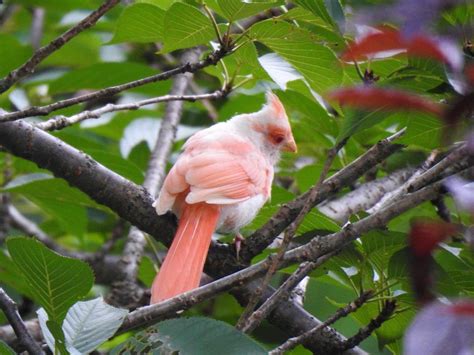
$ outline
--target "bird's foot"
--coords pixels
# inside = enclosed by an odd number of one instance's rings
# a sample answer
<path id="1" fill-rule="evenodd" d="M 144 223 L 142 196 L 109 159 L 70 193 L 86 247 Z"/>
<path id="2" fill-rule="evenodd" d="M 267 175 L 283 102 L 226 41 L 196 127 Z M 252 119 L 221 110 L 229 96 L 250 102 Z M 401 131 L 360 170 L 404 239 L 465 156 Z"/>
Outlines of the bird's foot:
<path id="1" fill-rule="evenodd" d="M 243 236 L 239 233 L 236 233 L 234 240 L 234 243 L 236 252 L 236 256 L 237 260 L 239 260 L 239 256 L 241 248 L 242 243 L 244 240 Z"/>

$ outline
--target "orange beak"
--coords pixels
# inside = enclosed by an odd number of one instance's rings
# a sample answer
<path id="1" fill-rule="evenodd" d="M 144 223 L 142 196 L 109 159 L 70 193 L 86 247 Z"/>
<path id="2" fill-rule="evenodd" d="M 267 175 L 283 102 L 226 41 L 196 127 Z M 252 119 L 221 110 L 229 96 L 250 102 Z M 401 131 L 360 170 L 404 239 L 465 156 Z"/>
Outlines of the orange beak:
<path id="1" fill-rule="evenodd" d="M 291 137 L 282 147 L 282 151 L 296 153 L 297 151 L 297 146 L 295 142 L 293 137 Z"/>

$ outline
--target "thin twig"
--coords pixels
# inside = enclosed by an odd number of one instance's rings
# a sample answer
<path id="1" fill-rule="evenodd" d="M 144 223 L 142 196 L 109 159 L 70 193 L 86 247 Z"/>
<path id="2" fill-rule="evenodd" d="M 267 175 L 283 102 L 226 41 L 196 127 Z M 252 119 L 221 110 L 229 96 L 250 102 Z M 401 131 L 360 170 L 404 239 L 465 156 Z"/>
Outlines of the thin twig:
<path id="1" fill-rule="evenodd" d="M 107 0 L 97 9 L 77 24 L 45 46 L 38 49 L 28 61 L 18 68 L 12 71 L 4 78 L 0 80 L 0 94 L 6 91 L 14 84 L 24 77 L 32 73 L 38 65 L 40 63 L 51 54 L 59 49 L 76 36 L 83 31 L 91 27 L 107 12 L 119 3 L 121 0 Z"/>
<path id="2" fill-rule="evenodd" d="M 311 189 L 305 204 L 298 215 L 285 231 L 284 237 L 279 250 L 277 254 L 274 258 L 272 264 L 263 280 L 260 288 L 256 290 L 254 295 L 250 300 L 240 317 L 236 325 L 236 328 L 241 330 L 247 327 L 247 321 L 261 298 L 263 291 L 269 284 L 280 263 L 282 258 L 302 221 L 312 208 L 322 185 L 337 154 L 347 141 L 345 140 L 329 151 L 322 171 L 317 182 Z"/>
<path id="3" fill-rule="evenodd" d="M 315 262 L 308 262 L 302 263 L 299 267 L 261 306 L 254 312 L 250 316 L 241 330 L 246 333 L 251 333 L 270 313 L 278 304 L 280 302 L 290 297 L 291 291 L 293 289 L 311 272 L 333 256 L 336 253 L 330 253 L 320 258 Z"/>
<path id="4" fill-rule="evenodd" d="M 154 75 L 133 81 L 118 85 L 106 88 L 86 94 L 63 100 L 58 101 L 48 105 L 42 106 L 36 106 L 20 111 L 0 114 L 0 122 L 12 121 L 22 118 L 34 116 L 43 116 L 60 109 L 74 105 L 91 100 L 96 100 L 115 95 L 121 92 L 151 83 L 166 80 L 179 74 L 188 73 L 193 73 L 208 66 L 217 64 L 221 58 L 228 54 L 228 52 L 220 49 L 211 53 L 205 58 L 201 60 L 193 62 L 189 62 L 170 70 Z"/>
<path id="5" fill-rule="evenodd" d="M 353 348 L 359 344 L 368 337 L 378 328 L 386 321 L 391 317 L 396 308 L 396 301 L 390 300 L 385 302 L 383 307 L 381 311 L 378 316 L 370 321 L 368 325 L 362 328 L 352 337 L 348 339 L 343 342 L 343 347 L 341 348 L 341 352 Z"/>
<path id="6" fill-rule="evenodd" d="M 28 331 L 20 315 L 16 304 L 5 292 L 2 287 L 0 290 L 0 307 L 4 313 L 8 320 L 10 324 L 14 330 L 17 337 L 21 343 L 27 350 L 30 354 L 34 355 L 39 354 L 44 354 L 44 353 L 40 346 L 37 344 Z"/>
<path id="7" fill-rule="evenodd" d="M 96 119 L 106 113 L 119 111 L 140 109 L 140 107 L 157 103 L 173 101 L 187 101 L 194 102 L 200 100 L 212 100 L 221 98 L 228 93 L 224 90 L 216 90 L 215 92 L 211 93 L 195 95 L 166 95 L 125 104 L 108 104 L 100 108 L 93 110 L 88 110 L 69 117 L 61 116 L 57 116 L 43 122 L 36 124 L 36 127 L 47 131 L 58 130 L 77 123 L 87 119 Z"/>
<path id="8" fill-rule="evenodd" d="M 307 332 L 295 337 L 289 339 L 284 343 L 278 347 L 268 353 L 272 355 L 283 354 L 292 349 L 298 345 L 303 343 L 319 330 L 332 324 L 341 318 L 345 317 L 349 314 L 355 311 L 363 305 L 372 295 L 372 291 L 366 291 L 360 295 L 357 299 L 348 304 L 344 307 L 337 310 L 334 315 L 330 317 L 323 323 Z"/>

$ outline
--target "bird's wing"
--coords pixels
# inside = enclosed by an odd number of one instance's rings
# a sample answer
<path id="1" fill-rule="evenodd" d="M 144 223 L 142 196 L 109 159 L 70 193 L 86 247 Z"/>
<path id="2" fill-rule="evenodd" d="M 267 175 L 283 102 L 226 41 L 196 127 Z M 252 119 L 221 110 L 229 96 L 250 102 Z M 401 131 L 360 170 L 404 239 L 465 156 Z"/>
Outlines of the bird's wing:
<path id="1" fill-rule="evenodd" d="M 156 204 L 157 212 L 161 214 L 172 208 L 178 195 L 186 192 L 185 202 L 189 204 L 204 202 L 211 204 L 232 204 L 246 200 L 258 194 L 268 195 L 269 188 L 268 183 L 271 179 L 272 168 L 262 155 L 250 142 L 230 134 L 217 140 L 196 139 L 190 143 L 168 175 Z"/>

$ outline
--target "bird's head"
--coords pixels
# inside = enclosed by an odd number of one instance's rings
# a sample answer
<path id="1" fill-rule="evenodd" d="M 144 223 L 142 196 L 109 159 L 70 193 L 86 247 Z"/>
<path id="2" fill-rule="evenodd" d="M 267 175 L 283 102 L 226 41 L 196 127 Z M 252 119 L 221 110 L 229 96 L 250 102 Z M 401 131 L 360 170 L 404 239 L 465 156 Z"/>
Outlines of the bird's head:
<path id="1" fill-rule="evenodd" d="M 263 109 L 257 113 L 256 119 L 252 124 L 251 128 L 255 131 L 262 135 L 267 147 L 280 151 L 297 152 L 297 147 L 293 135 L 290 124 L 283 105 L 277 96 L 270 91 L 268 91 L 266 95 L 267 102 Z"/>

